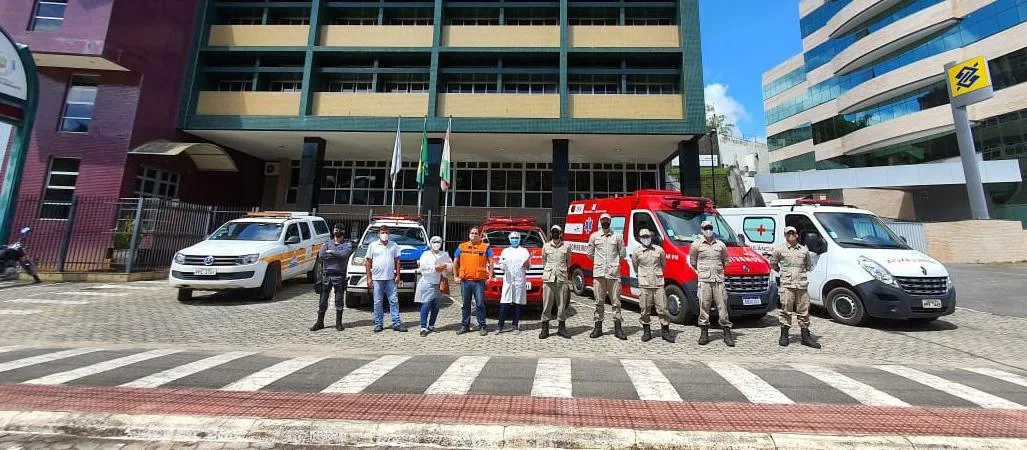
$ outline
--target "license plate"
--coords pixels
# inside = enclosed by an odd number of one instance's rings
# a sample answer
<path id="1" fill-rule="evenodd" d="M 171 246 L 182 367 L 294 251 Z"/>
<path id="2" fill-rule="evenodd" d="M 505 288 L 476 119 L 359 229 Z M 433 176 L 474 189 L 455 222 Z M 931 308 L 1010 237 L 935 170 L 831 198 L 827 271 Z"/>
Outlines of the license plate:
<path id="1" fill-rule="evenodd" d="M 757 297 L 746 297 L 742 299 L 742 304 L 745 306 L 753 306 L 759 305 L 763 304 L 761 298 Z"/>
<path id="2" fill-rule="evenodd" d="M 194 273 L 195 275 L 200 276 L 212 276 L 217 275 L 217 269 L 213 268 L 197 268 Z"/>
<path id="3" fill-rule="evenodd" d="M 943 307 L 941 299 L 925 299 L 921 301 L 924 308 L 941 308 Z"/>

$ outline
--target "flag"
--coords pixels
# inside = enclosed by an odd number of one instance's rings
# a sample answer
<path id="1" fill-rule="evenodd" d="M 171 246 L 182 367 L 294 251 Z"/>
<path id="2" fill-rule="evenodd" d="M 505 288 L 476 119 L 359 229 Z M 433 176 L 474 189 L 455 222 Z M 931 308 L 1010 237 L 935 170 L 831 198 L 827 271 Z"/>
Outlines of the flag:
<path id="1" fill-rule="evenodd" d="M 440 187 L 443 192 L 447 191 L 451 184 L 451 136 L 452 120 L 450 117 L 445 136 L 441 162 L 440 167 Z"/>
<path id="2" fill-rule="evenodd" d="M 397 130 L 395 138 L 394 146 L 391 164 L 391 169 L 390 173 L 393 187 L 396 187 L 397 177 L 401 170 L 402 164 L 401 136 L 400 131 L 400 124 L 401 118 L 398 118 L 397 125 Z"/>
<path id="3" fill-rule="evenodd" d="M 422 189 L 427 176 L 428 162 L 430 157 L 429 152 L 428 142 L 426 129 L 427 117 L 425 117 L 424 127 L 422 133 L 420 149 L 420 157 L 417 172 L 417 176 L 416 180 L 418 189 Z"/>

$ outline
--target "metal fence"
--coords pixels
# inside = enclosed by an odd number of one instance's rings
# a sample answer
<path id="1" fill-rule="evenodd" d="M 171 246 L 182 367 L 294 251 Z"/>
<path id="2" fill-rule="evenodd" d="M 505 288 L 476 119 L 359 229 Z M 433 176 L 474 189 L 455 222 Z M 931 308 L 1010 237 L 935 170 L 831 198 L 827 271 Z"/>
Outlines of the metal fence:
<path id="1" fill-rule="evenodd" d="M 898 235 L 906 239 L 908 245 L 922 253 L 927 254 L 928 248 L 926 236 L 924 229 L 924 224 L 919 222 L 887 222 L 888 227 Z"/>

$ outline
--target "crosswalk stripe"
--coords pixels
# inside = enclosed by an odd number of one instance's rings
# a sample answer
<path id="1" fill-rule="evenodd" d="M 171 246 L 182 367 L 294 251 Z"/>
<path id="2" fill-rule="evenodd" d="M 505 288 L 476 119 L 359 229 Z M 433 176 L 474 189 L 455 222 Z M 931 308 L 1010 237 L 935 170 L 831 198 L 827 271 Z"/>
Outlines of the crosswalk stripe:
<path id="1" fill-rule="evenodd" d="M 3 301 L 6 303 L 30 304 L 49 305 L 83 305 L 91 303 L 91 301 L 81 300 L 63 300 L 41 299 L 19 298 Z"/>
<path id="2" fill-rule="evenodd" d="M 541 358 L 538 360 L 531 392 L 531 396 L 538 397 L 549 397 L 572 398 L 572 383 L 571 360 L 568 358 Z"/>
<path id="3" fill-rule="evenodd" d="M 976 404 L 985 408 L 1024 409 L 1024 406 L 962 384 L 943 379 L 943 378 L 901 365 L 874 365 L 875 368 L 894 374 Z"/>
<path id="4" fill-rule="evenodd" d="M 24 346 L 20 346 L 16 345 L 14 346 L 8 346 L 0 347 L 0 353 L 4 353 L 17 350 L 24 348 Z"/>
<path id="5" fill-rule="evenodd" d="M 54 385 L 66 383 L 81 378 L 115 369 L 132 364 L 180 352 L 182 350 L 177 350 L 159 349 L 135 354 L 98 363 L 83 367 L 38 378 L 24 382 L 24 384 Z"/>
<path id="6" fill-rule="evenodd" d="M 652 360 L 621 360 L 622 365 L 629 377 L 633 385 L 641 400 L 668 401 L 683 401 L 677 391 L 666 377 L 660 370 Z"/>
<path id="7" fill-rule="evenodd" d="M 120 292 L 101 292 L 79 291 L 68 291 L 66 292 L 60 292 L 61 295 L 84 296 L 107 297 L 121 297 L 130 295 L 132 293 Z"/>
<path id="8" fill-rule="evenodd" d="M 994 378 L 1014 384 L 1027 387 L 1027 378 L 1022 376 L 996 369 L 988 368 L 966 368 L 965 370 L 988 376 Z"/>
<path id="9" fill-rule="evenodd" d="M 247 356 L 255 354 L 257 352 L 232 352 L 214 356 L 180 366 L 161 372 L 144 377 L 121 385 L 121 387 L 142 388 L 155 388 L 196 373 L 213 368 L 231 361 Z"/>
<path id="10" fill-rule="evenodd" d="M 257 391 L 286 376 L 325 359 L 326 357 L 305 356 L 291 359 L 281 362 L 245 377 L 222 388 L 222 390 L 233 391 Z"/>
<path id="11" fill-rule="evenodd" d="M 322 393 L 339 393 L 354 394 L 359 393 L 383 376 L 410 358 L 410 356 L 406 356 L 386 355 L 368 363 L 353 371 L 323 390 Z"/>
<path id="12" fill-rule="evenodd" d="M 424 394 L 451 394 L 462 395 L 467 393 L 475 380 L 480 374 L 491 357 L 485 356 L 464 356 L 459 358 L 453 363 L 446 370 L 432 385 L 427 388 Z"/>
<path id="13" fill-rule="evenodd" d="M 709 362 L 705 364 L 716 372 L 722 378 L 741 392 L 750 402 L 761 404 L 794 404 L 792 400 L 755 374 L 735 364 L 720 362 Z"/>
<path id="14" fill-rule="evenodd" d="M 793 364 L 792 367 L 832 387 L 865 405 L 880 406 L 910 406 L 909 404 L 899 399 L 866 384 L 824 367 L 800 364 Z"/>
<path id="15" fill-rule="evenodd" d="M 54 361 L 80 355 L 99 351 L 99 349 L 72 349 L 30 357 L 3 363 L 0 363 L 0 373 L 25 367 Z"/>
<path id="16" fill-rule="evenodd" d="M 4 309 L 0 309 L 0 315 L 27 315 L 36 314 L 41 312 L 41 310 L 18 310 Z"/>

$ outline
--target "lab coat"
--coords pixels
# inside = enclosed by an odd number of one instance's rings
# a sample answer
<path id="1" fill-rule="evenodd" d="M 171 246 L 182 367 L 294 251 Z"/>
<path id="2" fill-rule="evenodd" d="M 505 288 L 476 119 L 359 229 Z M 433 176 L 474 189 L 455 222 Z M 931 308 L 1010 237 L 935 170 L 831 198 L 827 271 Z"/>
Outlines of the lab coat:
<path id="1" fill-rule="evenodd" d="M 508 247 L 501 252 L 499 264 L 503 271 L 503 283 L 500 304 L 514 304 L 525 305 L 527 302 L 527 285 L 525 263 L 530 261 L 530 252 L 526 249 L 522 247 Z"/>

